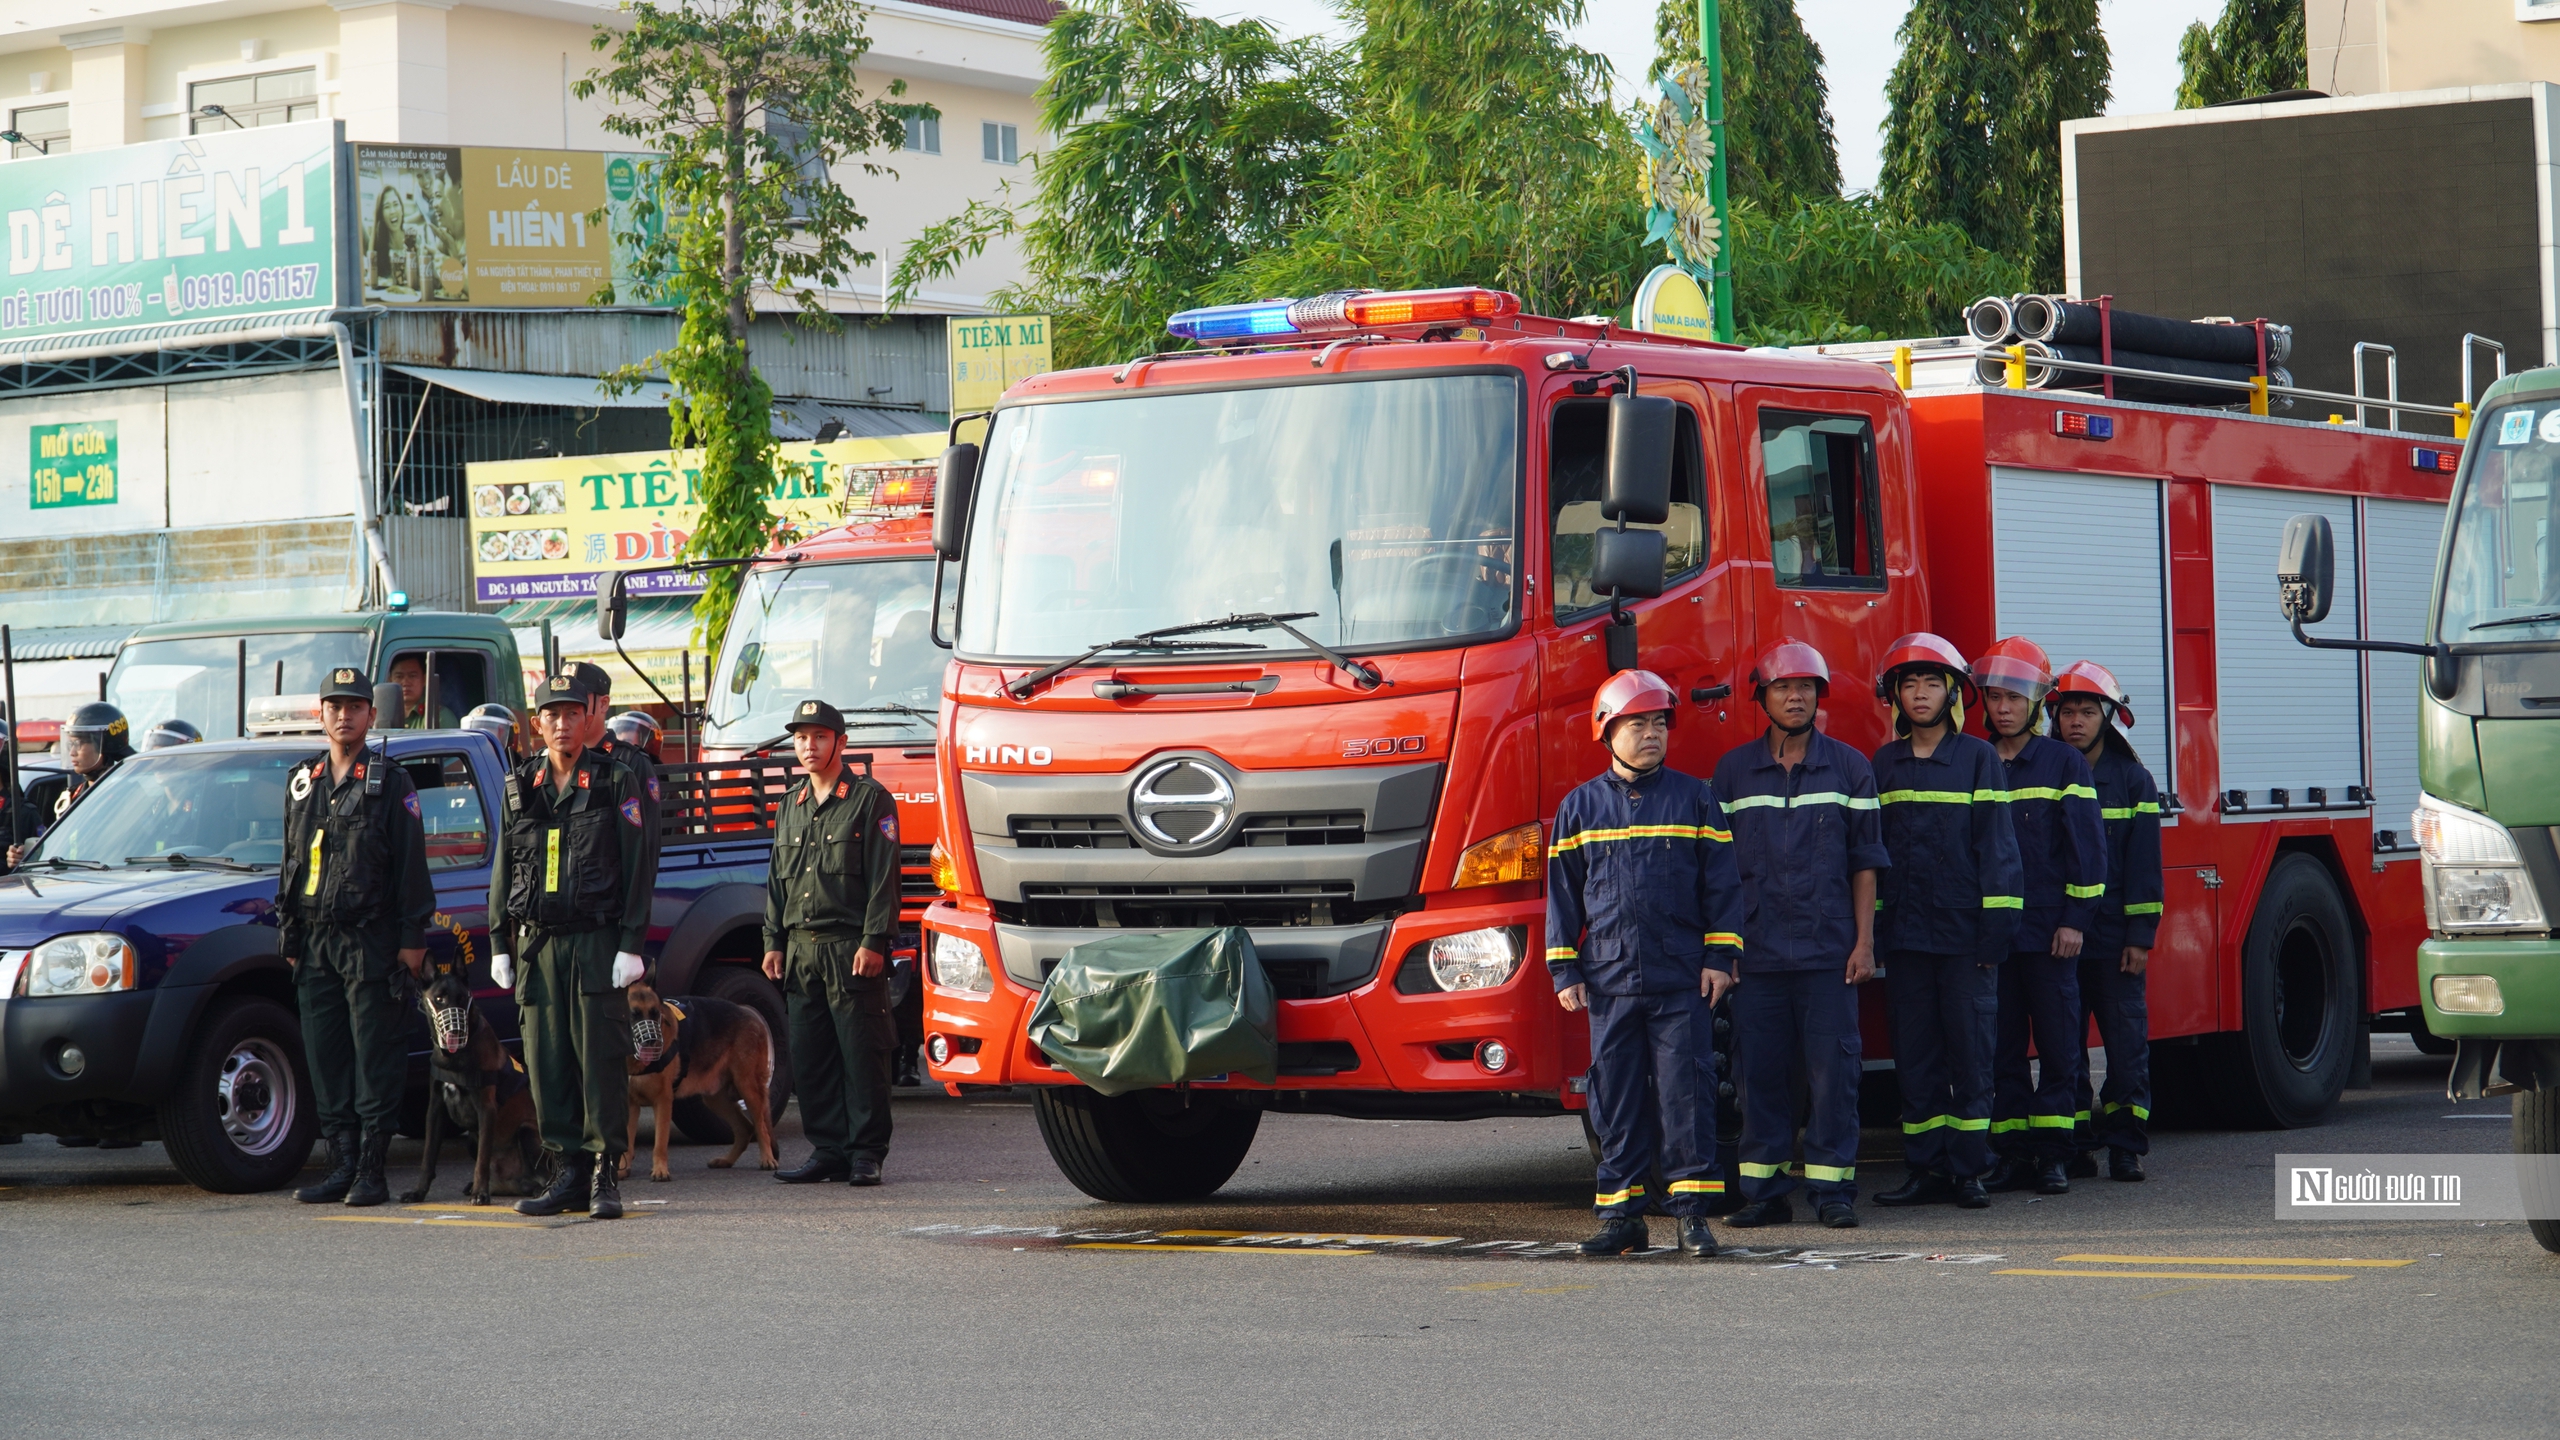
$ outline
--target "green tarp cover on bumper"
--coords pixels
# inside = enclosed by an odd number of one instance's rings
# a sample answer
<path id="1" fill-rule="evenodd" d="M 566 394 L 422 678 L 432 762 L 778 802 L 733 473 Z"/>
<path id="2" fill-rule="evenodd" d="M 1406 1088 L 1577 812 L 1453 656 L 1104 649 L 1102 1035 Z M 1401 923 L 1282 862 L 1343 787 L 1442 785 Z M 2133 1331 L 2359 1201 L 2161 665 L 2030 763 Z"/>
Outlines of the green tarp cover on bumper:
<path id="1" fill-rule="evenodd" d="M 1278 1075 L 1275 997 L 1245 928 L 1228 927 L 1156 935 L 1126 934 L 1088 942 L 1069 950 L 1047 978 L 1027 1026 L 1029 1038 L 1058 1065 L 1089 1087 L 1107 1096 L 1227 1074 L 1273 1084 Z"/>

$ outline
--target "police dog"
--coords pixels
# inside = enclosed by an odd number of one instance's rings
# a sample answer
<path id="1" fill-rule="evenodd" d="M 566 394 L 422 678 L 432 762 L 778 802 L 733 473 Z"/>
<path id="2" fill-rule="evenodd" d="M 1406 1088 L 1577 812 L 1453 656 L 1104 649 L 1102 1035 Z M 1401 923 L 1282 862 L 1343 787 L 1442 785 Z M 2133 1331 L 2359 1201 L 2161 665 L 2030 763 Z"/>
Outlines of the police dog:
<path id="1" fill-rule="evenodd" d="M 499 1184 L 516 1194 L 537 1194 L 549 1181 L 552 1162 L 542 1148 L 529 1084 L 520 1064 L 505 1048 L 488 1018 L 477 1010 L 469 987 L 458 968 L 441 972 L 418 997 L 429 1023 L 431 1080 L 422 1162 L 417 1185 L 399 1196 L 404 1204 L 425 1202 L 436 1177 L 441 1149 L 449 1127 L 470 1130 L 476 1141 L 474 1167 L 465 1195 L 474 1205 L 487 1205 Z"/>
<path id="2" fill-rule="evenodd" d="M 675 1101 L 705 1096 L 730 1127 L 732 1143 L 726 1155 L 707 1161 L 710 1168 L 730 1168 L 753 1139 L 759 1147 L 761 1169 L 778 1169 L 767 1101 L 773 1068 L 773 1046 L 765 1022 L 756 1011 L 708 997 L 661 998 L 653 971 L 626 989 L 635 1054 L 626 1062 L 630 1071 L 626 1142 L 618 1173 L 629 1176 L 639 1114 L 644 1105 L 653 1111 L 652 1181 L 671 1180 L 668 1156 Z"/>

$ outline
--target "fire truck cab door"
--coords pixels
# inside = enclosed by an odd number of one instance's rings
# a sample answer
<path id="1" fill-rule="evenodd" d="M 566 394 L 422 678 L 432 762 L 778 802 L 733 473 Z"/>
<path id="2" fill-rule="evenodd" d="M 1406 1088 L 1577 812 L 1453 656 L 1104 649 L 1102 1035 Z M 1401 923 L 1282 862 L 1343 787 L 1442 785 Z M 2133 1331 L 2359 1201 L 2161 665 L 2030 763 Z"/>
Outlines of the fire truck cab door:
<path id="1" fill-rule="evenodd" d="M 1666 581 L 1661 597 L 1626 604 L 1637 619 L 1639 665 L 1660 675 L 1684 698 L 1672 734 L 1668 764 L 1704 777 L 1724 750 L 1740 738 L 1726 721 L 1745 719 L 1711 688 L 1739 682 L 1736 634 L 1726 517 L 1714 514 L 1712 476 L 1725 468 L 1715 446 L 1706 390 L 1693 382 L 1646 378 L 1639 393 L 1671 397 L 1680 403 L 1669 521 L 1666 530 Z M 1610 622 L 1609 600 L 1588 586 L 1594 533 L 1608 525 L 1600 516 L 1607 455 L 1607 400 L 1574 396 L 1560 389 L 1546 398 L 1549 426 L 1544 494 L 1549 558 L 1537 597 L 1544 707 L 1542 730 L 1543 814 L 1552 815 L 1565 793 L 1604 769 L 1608 760 L 1589 729 L 1593 694 L 1609 675 L 1605 630 Z"/>
<path id="2" fill-rule="evenodd" d="M 1868 752 L 1888 738 L 1865 661 L 1911 627 L 1912 596 L 1893 593 L 1915 586 L 1907 498 L 1889 508 L 1883 475 L 1908 476 L 1911 458 L 1883 396 L 1857 392 L 1742 385 L 1734 391 L 1734 448 L 1744 457 L 1746 505 L 1763 513 L 1732 516 L 1735 530 L 1751 530 L 1748 595 L 1739 597 L 1757 621 L 1740 662 L 1746 672 L 1757 653 L 1785 638 L 1806 641 L 1820 651 L 1835 671 L 1819 722 L 1825 733 Z"/>

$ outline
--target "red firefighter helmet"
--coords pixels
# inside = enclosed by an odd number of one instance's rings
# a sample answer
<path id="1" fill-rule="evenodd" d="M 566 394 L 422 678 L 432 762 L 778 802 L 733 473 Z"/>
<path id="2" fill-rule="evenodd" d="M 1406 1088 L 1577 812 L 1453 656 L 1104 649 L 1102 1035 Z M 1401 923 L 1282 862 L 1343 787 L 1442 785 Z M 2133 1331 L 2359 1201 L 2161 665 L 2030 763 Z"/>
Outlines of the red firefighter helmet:
<path id="1" fill-rule="evenodd" d="M 2129 729 L 2136 723 L 2126 693 L 2112 672 L 2092 661 L 2081 660 L 2061 671 L 2044 703 L 2049 713 L 2056 710 L 2064 697 L 2078 695 L 2096 699 L 2113 712 L 2114 722 Z"/>
<path id="2" fill-rule="evenodd" d="M 1908 723 L 1898 700 L 1897 687 L 1903 677 L 1914 673 L 1943 675 L 1949 689 L 1952 725 L 1960 730 L 1963 723 L 1963 688 L 1970 684 L 1965 658 L 1950 642 L 1931 632 L 1912 632 L 1896 639 L 1887 649 L 1876 682 L 1876 696 L 1893 714 L 1896 734 L 1903 733 Z"/>
<path id="3" fill-rule="evenodd" d="M 1596 740 L 1605 740 L 1609 721 L 1631 715 L 1659 711 L 1667 712 L 1676 724 L 1677 698 L 1670 685 L 1652 672 L 1638 669 L 1619 672 L 1603 684 L 1596 693 L 1593 711 L 1593 735 Z"/>
<path id="4" fill-rule="evenodd" d="M 2032 703 L 2041 701 L 2053 685 L 2053 673 L 2049 657 L 2041 647 L 2022 636 L 2011 636 L 1997 641 L 1972 664 L 1971 675 L 1978 690 L 1996 688 L 2022 695 Z"/>
<path id="5" fill-rule="evenodd" d="M 1830 676 L 1829 668 L 1823 656 L 1812 646 L 1802 641 L 1783 640 L 1764 652 L 1750 674 L 1754 701 L 1760 699 L 1769 685 L 1781 679 L 1809 678 L 1815 682 L 1817 696 L 1827 696 Z"/>

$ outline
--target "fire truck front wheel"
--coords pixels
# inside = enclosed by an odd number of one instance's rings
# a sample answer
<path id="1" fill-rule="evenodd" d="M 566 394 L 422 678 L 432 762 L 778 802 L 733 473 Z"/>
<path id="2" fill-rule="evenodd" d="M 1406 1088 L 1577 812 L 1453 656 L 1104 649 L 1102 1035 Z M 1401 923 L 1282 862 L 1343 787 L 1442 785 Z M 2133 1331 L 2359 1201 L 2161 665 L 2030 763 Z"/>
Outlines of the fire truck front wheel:
<path id="1" fill-rule="evenodd" d="M 1199 1199 L 1217 1191 L 1239 1168 L 1257 1133 L 1261 1109 L 1232 1103 L 1226 1096 L 1193 1091 L 1187 1098 L 1171 1090 L 1146 1090 L 1109 1098 L 1082 1086 L 1045 1086 L 1035 1090 L 1034 1107 L 1042 1137 L 1055 1163 L 1072 1185 L 1100 1201 L 1126 1203 L 1165 1203 Z"/>
<path id="2" fill-rule="evenodd" d="M 2358 1042 L 2361 956 L 2349 911 L 2327 869 L 2311 854 L 2280 855 L 2265 884 L 2242 950 L 2242 1030 L 2216 1039 L 2217 1091 L 2226 1121 L 2247 1128 L 2295 1128 L 2319 1123 L 2343 1093 Z"/>

